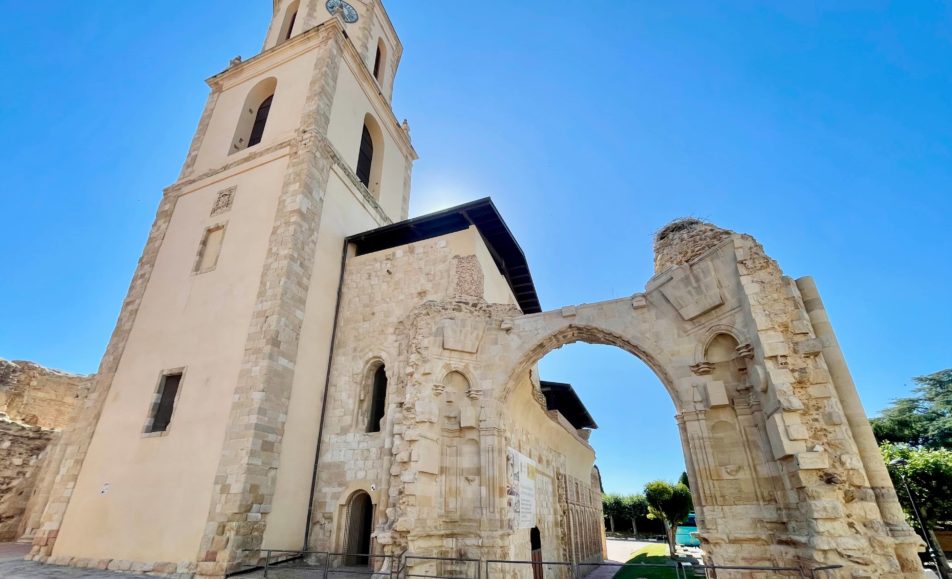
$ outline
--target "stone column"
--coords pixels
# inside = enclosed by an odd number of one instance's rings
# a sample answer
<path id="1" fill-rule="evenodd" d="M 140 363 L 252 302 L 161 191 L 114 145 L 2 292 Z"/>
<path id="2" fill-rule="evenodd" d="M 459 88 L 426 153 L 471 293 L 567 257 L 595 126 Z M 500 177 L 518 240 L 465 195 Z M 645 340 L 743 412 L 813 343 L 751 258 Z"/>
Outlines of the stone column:
<path id="1" fill-rule="evenodd" d="M 897 541 L 897 554 L 905 571 L 922 568 L 917 566 L 907 569 L 906 561 L 913 560 L 918 564 L 916 553 L 919 542 L 906 521 L 897 497 L 895 489 L 883 460 L 875 437 L 821 298 L 813 278 L 808 276 L 795 280 L 816 335 L 822 344 L 822 353 L 851 431 L 883 520 L 887 525 L 891 534 Z"/>

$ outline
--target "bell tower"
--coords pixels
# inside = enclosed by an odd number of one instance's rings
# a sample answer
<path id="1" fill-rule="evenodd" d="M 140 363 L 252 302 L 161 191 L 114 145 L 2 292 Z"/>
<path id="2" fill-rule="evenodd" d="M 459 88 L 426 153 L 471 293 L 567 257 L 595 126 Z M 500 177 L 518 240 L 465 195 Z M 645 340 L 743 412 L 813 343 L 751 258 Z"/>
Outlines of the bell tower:
<path id="1" fill-rule="evenodd" d="M 345 237 L 407 218 L 412 164 L 416 157 L 407 129 L 393 114 L 390 95 L 403 48 L 380 0 L 276 0 L 262 52 L 246 60 L 237 59 L 207 81 L 211 90 L 178 180 L 165 189 L 149 236 L 85 407 L 61 442 L 63 456 L 31 555 L 36 560 L 86 565 L 92 562 L 121 570 L 219 577 L 238 568 L 242 555 L 259 548 L 300 549 L 303 543 Z"/>

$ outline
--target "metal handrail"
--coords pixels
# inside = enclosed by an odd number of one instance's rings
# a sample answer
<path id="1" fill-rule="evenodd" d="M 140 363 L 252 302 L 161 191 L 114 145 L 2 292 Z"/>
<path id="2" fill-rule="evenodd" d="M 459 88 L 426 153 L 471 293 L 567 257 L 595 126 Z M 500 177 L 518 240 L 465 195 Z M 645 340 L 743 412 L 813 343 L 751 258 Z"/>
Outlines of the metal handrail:
<path id="1" fill-rule="evenodd" d="M 438 561 L 469 564 L 470 563 L 475 563 L 476 573 L 475 579 L 481 579 L 482 573 L 481 574 L 482 560 L 478 559 L 459 557 L 446 557 L 415 555 L 405 555 L 404 560 L 406 570 L 410 567 L 409 561 L 413 560 L 430 561 Z M 404 577 L 410 577 L 428 579 L 461 579 L 460 575 L 452 576 L 432 575 L 411 573 L 407 573 Z M 467 573 L 466 577 L 470 577 Z"/>
<path id="2" fill-rule="evenodd" d="M 603 566 L 608 566 L 622 568 L 657 568 L 674 569 L 676 578 L 681 579 L 684 572 L 680 565 L 680 561 L 673 561 L 669 564 L 657 563 L 635 563 L 627 562 L 623 563 L 607 561 L 599 563 L 577 563 L 575 568 L 592 567 L 597 568 Z M 577 569 L 573 576 L 574 579 L 579 579 L 580 575 Z"/>
<path id="3" fill-rule="evenodd" d="M 272 556 L 276 553 L 280 554 L 285 553 L 295 555 L 286 559 L 274 563 L 277 565 L 312 555 L 324 556 L 324 565 L 320 567 L 323 571 L 323 578 L 327 579 L 330 570 L 332 557 L 366 557 L 368 562 L 376 560 L 395 560 L 401 556 L 389 555 L 354 553 L 336 553 L 321 551 L 266 549 L 265 554 L 264 577 L 268 579 Z M 335 573 L 354 575 L 380 575 L 384 573 L 374 569 L 373 565 L 369 564 L 367 570 L 348 569 L 335 566 Z M 395 566 L 391 565 L 390 571 L 385 573 L 390 575 L 392 579 L 396 579 Z"/>
<path id="4" fill-rule="evenodd" d="M 413 555 L 404 550 L 400 554 L 392 555 L 293 550 L 268 549 L 257 551 L 265 553 L 264 570 L 264 577 L 268 578 L 270 567 L 316 555 L 319 559 L 323 558 L 323 565 L 307 565 L 323 569 L 322 579 L 327 579 L 332 567 L 335 573 L 354 575 L 390 575 L 391 579 L 460 579 L 460 576 L 431 575 L 420 573 L 410 573 L 411 561 L 439 561 L 469 564 L 475 564 L 476 570 L 475 578 L 466 573 L 467 579 L 483 579 L 482 569 L 485 564 L 485 579 L 491 579 L 490 565 L 512 564 L 517 565 L 544 565 L 570 568 L 572 579 L 580 579 L 580 568 L 597 568 L 601 566 L 643 568 L 674 568 L 677 579 L 688 579 L 691 571 L 702 571 L 706 577 L 708 570 L 763 571 L 790 572 L 806 579 L 819 579 L 818 573 L 840 569 L 843 565 L 828 565 L 812 568 L 775 566 L 739 565 L 716 565 L 694 564 L 673 560 L 671 564 L 651 563 L 584 562 L 515 560 L 499 559 L 480 559 L 460 557 L 448 557 Z M 373 564 L 369 564 L 366 570 L 348 569 L 330 565 L 333 557 L 366 557 L 368 562 L 380 560 L 390 560 L 394 562 L 387 572 L 376 571 Z M 272 562 L 272 557 L 286 554 L 291 556 Z"/>

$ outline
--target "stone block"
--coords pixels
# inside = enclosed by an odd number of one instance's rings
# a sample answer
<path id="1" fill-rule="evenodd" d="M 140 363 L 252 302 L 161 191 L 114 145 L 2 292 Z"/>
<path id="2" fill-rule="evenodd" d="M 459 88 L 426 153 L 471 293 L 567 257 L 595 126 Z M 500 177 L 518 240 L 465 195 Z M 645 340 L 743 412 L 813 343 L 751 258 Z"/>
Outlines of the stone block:
<path id="1" fill-rule="evenodd" d="M 675 308 L 684 320 L 690 321 L 722 305 L 724 301 L 714 266 L 711 262 L 705 261 L 691 265 L 682 265 L 669 271 L 670 278 L 660 286 L 661 293 Z"/>
<path id="2" fill-rule="evenodd" d="M 824 421 L 829 425 L 840 425 L 844 423 L 845 419 L 843 415 L 840 411 L 836 410 L 830 410 L 824 413 Z"/>
<path id="3" fill-rule="evenodd" d="M 845 453 L 839 456 L 839 460 L 844 468 L 858 470 L 862 470 L 864 467 L 863 463 L 861 459 L 858 455 L 850 453 Z"/>
<path id="4" fill-rule="evenodd" d="M 486 328 L 486 320 L 476 319 L 448 319 L 442 321 L 443 339 L 442 345 L 445 350 L 457 351 L 474 354 L 478 352 L 479 346 Z"/>
<path id="5" fill-rule="evenodd" d="M 440 470 L 440 446 L 434 441 L 426 439 L 420 439 L 415 445 L 413 452 L 415 460 L 417 464 L 417 469 L 421 472 L 432 474 L 439 474 Z"/>
<path id="6" fill-rule="evenodd" d="M 711 381 L 706 384 L 704 388 L 706 395 L 705 396 L 708 408 L 721 407 L 730 405 L 730 401 L 724 383 L 720 381 Z"/>
<path id="7" fill-rule="evenodd" d="M 173 574 L 178 572 L 178 564 L 170 562 L 161 562 L 155 564 L 153 572 L 163 574 Z"/>
<path id="8" fill-rule="evenodd" d="M 807 320 L 794 320 L 791 324 L 791 331 L 795 334 L 801 335 L 805 334 L 809 334 L 813 331 L 812 324 Z"/>
<path id="9" fill-rule="evenodd" d="M 790 440 L 787 434 L 782 411 L 778 411 L 771 415 L 766 422 L 766 428 L 773 456 L 778 459 L 805 451 L 805 444 L 801 441 L 794 441 Z"/>
<path id="10" fill-rule="evenodd" d="M 825 452 L 822 451 L 818 452 L 802 452 L 797 454 L 796 456 L 798 467 L 803 470 L 813 470 L 826 469 L 830 467 L 830 462 L 829 455 Z"/>
<path id="11" fill-rule="evenodd" d="M 787 424 L 786 428 L 788 436 L 792 440 L 807 440 L 809 437 L 809 432 L 806 426 L 802 424 Z"/>
<path id="12" fill-rule="evenodd" d="M 797 354 L 808 357 L 815 356 L 821 353 L 823 348 L 823 345 L 819 339 L 807 339 L 795 343 L 794 348 Z"/>
<path id="13" fill-rule="evenodd" d="M 772 357 L 785 356 L 789 354 L 789 347 L 786 341 L 777 341 L 775 342 L 768 342 L 763 344 L 764 353 L 764 357 L 770 358 Z"/>

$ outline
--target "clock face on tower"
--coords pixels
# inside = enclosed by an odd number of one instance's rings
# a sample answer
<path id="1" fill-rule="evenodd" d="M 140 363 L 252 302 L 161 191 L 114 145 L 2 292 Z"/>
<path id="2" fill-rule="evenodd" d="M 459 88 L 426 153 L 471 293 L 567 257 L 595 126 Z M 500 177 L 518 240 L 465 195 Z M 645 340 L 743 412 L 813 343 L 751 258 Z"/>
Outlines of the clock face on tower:
<path id="1" fill-rule="evenodd" d="M 345 23 L 351 24 L 357 22 L 359 17 L 357 10 L 347 2 L 344 0 L 327 0 L 326 7 L 329 13 L 333 14 L 340 13 Z"/>

